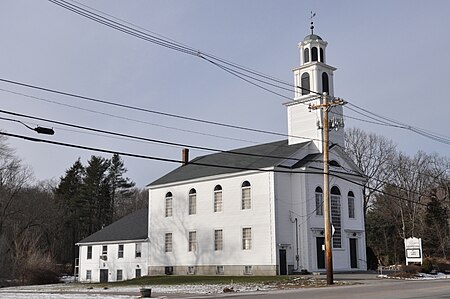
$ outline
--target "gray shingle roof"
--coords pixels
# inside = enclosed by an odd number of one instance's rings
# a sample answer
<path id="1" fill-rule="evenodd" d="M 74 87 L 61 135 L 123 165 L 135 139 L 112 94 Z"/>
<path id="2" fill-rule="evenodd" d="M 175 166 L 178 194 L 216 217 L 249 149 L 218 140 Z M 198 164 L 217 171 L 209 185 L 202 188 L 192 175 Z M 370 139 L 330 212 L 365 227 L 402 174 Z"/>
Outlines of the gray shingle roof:
<path id="1" fill-rule="evenodd" d="M 136 211 L 118 220 L 89 236 L 78 242 L 81 243 L 90 243 L 110 241 L 121 241 L 132 240 L 147 239 L 148 235 L 148 208 L 144 208 Z"/>
<path id="2" fill-rule="evenodd" d="M 181 166 L 149 184 L 148 186 L 153 186 L 216 175 L 234 173 L 252 169 L 256 169 L 277 166 L 283 161 L 309 142 L 289 145 L 287 140 L 282 140 L 274 142 L 222 152 L 195 158 L 186 165 Z M 226 166 L 230 168 L 218 167 L 214 167 L 214 165 Z M 203 165 L 193 164 L 194 163 L 204 164 Z"/>

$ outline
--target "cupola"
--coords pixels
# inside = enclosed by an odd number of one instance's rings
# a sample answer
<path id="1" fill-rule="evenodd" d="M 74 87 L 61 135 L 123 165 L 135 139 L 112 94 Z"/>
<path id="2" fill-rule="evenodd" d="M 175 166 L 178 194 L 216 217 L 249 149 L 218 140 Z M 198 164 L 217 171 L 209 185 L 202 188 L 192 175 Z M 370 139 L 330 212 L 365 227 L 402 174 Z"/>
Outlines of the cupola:
<path id="1" fill-rule="evenodd" d="M 323 138 L 321 128 L 322 119 L 321 110 L 309 111 L 308 104 L 320 104 L 322 101 L 322 95 L 325 91 L 330 97 L 334 97 L 333 74 L 336 69 L 326 63 L 326 48 L 328 43 L 318 35 L 314 33 L 314 25 L 311 21 L 311 33 L 304 38 L 298 45 L 300 57 L 300 66 L 293 69 L 294 77 L 295 91 L 293 101 L 284 104 L 288 107 L 288 124 L 289 144 L 293 144 L 312 140 L 320 152 L 322 151 L 322 142 Z M 330 145 L 334 143 L 344 146 L 343 130 L 334 132 L 330 132 Z M 342 120 L 342 106 L 334 107 L 330 113 L 330 119 L 340 117 Z"/>

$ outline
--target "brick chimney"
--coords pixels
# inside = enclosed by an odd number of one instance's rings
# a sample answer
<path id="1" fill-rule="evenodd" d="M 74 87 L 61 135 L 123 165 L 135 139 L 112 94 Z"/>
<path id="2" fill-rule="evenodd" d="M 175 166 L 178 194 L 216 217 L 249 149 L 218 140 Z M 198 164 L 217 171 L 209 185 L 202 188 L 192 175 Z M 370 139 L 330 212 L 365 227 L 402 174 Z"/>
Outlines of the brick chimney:
<path id="1" fill-rule="evenodd" d="M 184 166 L 188 164 L 189 162 L 189 149 L 185 148 L 183 148 L 182 151 L 182 166 Z"/>

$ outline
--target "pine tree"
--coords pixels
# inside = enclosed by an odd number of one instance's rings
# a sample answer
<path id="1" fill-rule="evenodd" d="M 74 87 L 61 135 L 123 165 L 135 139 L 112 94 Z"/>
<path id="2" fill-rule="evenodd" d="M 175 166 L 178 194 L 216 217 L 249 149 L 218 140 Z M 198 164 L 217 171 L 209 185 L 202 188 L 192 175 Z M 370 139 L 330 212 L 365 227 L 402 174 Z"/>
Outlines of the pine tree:
<path id="1" fill-rule="evenodd" d="M 81 195 L 84 201 L 87 202 L 88 213 L 86 221 L 88 225 L 87 235 L 94 233 L 110 223 L 109 219 L 110 209 L 110 193 L 108 171 L 110 160 L 97 156 L 91 156 L 91 158 L 88 162 L 88 166 L 86 168 L 85 176 L 83 180 L 83 186 Z"/>
<path id="2" fill-rule="evenodd" d="M 61 241 L 61 258 L 64 263 L 71 263 L 77 255 L 76 254 L 76 247 L 73 245 L 80 240 L 82 231 L 84 231 L 82 219 L 86 212 L 85 209 L 85 203 L 81 195 L 85 170 L 79 159 L 66 171 L 65 175 L 60 178 L 60 182 L 55 191 L 56 198 L 62 211 L 63 219 L 63 224 L 67 233 Z"/>
<path id="3" fill-rule="evenodd" d="M 132 188 L 136 185 L 130 179 L 124 176 L 127 170 L 124 166 L 124 163 L 118 154 L 114 154 L 111 160 L 109 170 L 109 176 L 110 194 L 111 198 L 110 203 L 110 209 L 111 213 L 109 216 L 109 220 L 112 222 L 115 218 L 115 210 L 118 200 L 124 200 L 124 198 L 129 198 L 133 194 L 134 190 Z"/>

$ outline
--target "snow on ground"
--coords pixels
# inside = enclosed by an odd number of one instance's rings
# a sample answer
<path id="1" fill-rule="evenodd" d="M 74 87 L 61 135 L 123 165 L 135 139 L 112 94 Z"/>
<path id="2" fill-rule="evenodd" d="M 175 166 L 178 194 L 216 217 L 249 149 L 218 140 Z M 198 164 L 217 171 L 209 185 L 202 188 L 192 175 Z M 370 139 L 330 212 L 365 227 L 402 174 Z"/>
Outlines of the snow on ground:
<path id="1" fill-rule="evenodd" d="M 210 294 L 210 295 L 222 293 L 225 287 L 230 288 L 237 292 L 252 292 L 271 289 L 270 287 L 259 284 L 239 284 L 225 285 L 221 284 L 209 285 L 174 285 L 166 286 L 162 285 L 118 287 L 104 288 L 94 286 L 90 286 L 86 284 L 68 283 L 63 284 L 11 287 L 0 289 L 0 299 L 27 298 L 34 298 L 38 299 L 45 298 L 55 299 L 78 298 L 84 299 L 91 298 L 104 298 L 108 299 L 115 298 L 136 298 L 140 295 L 139 290 L 141 287 L 152 288 L 152 294 Z"/>
<path id="2" fill-rule="evenodd" d="M 419 273 L 414 277 L 409 277 L 405 278 L 403 277 L 399 277 L 391 276 L 383 274 L 377 275 L 378 278 L 385 278 L 396 279 L 415 280 L 427 280 L 446 279 L 450 279 L 450 275 L 442 273 L 432 274 Z"/>

